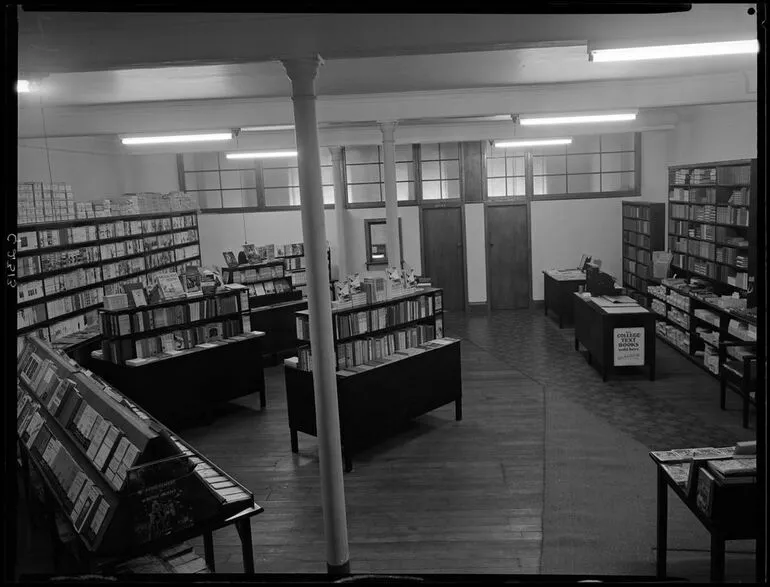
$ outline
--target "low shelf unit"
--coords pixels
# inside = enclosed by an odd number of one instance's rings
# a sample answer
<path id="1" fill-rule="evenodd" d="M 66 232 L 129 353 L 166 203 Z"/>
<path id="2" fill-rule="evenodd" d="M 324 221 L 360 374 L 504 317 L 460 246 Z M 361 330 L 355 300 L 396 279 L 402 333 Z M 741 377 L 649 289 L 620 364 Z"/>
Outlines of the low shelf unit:
<path id="1" fill-rule="evenodd" d="M 641 304 L 649 307 L 646 292 L 647 281 L 653 276 L 653 252 L 665 250 L 665 204 L 638 200 L 624 200 L 622 204 L 623 216 L 623 286 L 629 288 L 629 295 L 635 299 Z"/>

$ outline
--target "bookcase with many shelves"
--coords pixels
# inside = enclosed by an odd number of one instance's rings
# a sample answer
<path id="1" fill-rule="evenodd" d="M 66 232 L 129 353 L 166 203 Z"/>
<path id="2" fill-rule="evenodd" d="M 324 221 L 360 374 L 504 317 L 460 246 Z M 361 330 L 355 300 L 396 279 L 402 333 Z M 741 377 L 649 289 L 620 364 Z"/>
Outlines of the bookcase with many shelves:
<path id="1" fill-rule="evenodd" d="M 17 258 L 17 331 L 19 335 L 34 332 L 48 341 L 75 332 L 96 321 L 98 308 L 102 305 L 104 296 L 120 292 L 123 283 L 136 282 L 149 286 L 157 274 L 170 270 L 182 272 L 187 265 L 200 260 L 197 214 L 196 210 L 175 209 L 162 212 L 119 216 L 105 216 L 19 224 Z"/>
<path id="2" fill-rule="evenodd" d="M 647 307 L 649 301 L 646 294 L 647 282 L 653 275 L 653 262 L 652 255 L 653 251 L 663 251 L 665 246 L 665 203 L 659 203 L 635 200 L 624 200 L 622 204 L 623 216 L 623 285 L 629 289 L 629 295 L 635 299 L 641 304 Z"/>
<path id="3" fill-rule="evenodd" d="M 337 389 L 339 400 L 341 441 L 346 472 L 352 470 L 351 454 L 392 433 L 409 420 L 450 403 L 455 403 L 455 420 L 462 420 L 462 387 L 460 361 L 460 341 L 443 336 L 443 290 L 436 288 L 423 288 L 395 297 L 339 308 L 332 311 L 337 369 Z M 300 344 L 298 356 L 284 361 L 285 378 L 292 452 L 298 452 L 298 432 L 316 436 L 315 411 L 311 352 L 307 342 L 309 338 L 309 312 L 296 312 L 297 338 Z"/>
<path id="4" fill-rule="evenodd" d="M 717 292 L 738 292 L 749 297 L 749 305 L 754 305 L 753 289 L 756 272 L 757 223 L 756 215 L 757 183 L 757 160 L 741 160 L 669 167 L 669 224 L 668 249 L 673 254 L 672 270 L 679 275 L 692 276 L 710 281 Z"/>
<path id="5" fill-rule="evenodd" d="M 255 507 L 252 493 L 211 463 L 115 389 L 37 337 L 25 336 L 17 363 L 17 429 L 20 459 L 28 488 L 32 475 L 41 482 L 59 514 L 64 518 L 86 553 L 95 557 L 113 557 L 153 549 L 153 545 L 179 537 L 180 542 L 196 527 L 227 518 L 247 508 Z"/>

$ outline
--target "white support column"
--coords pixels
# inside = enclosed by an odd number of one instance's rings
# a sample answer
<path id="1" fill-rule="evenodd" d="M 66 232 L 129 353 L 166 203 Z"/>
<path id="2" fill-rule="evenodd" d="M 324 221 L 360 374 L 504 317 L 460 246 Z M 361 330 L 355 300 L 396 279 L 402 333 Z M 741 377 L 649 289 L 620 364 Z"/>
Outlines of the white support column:
<path id="1" fill-rule="evenodd" d="M 393 266 L 401 268 L 400 249 L 398 223 L 398 212 L 396 178 L 394 132 L 397 122 L 389 121 L 379 124 L 383 137 L 383 154 L 386 215 L 386 242 L 388 262 L 389 267 Z"/>
<path id="2" fill-rule="evenodd" d="M 349 572 L 349 560 L 336 377 L 336 371 L 330 295 L 327 273 L 325 222 L 319 144 L 316 114 L 315 76 L 322 59 L 317 55 L 311 58 L 285 60 L 283 64 L 292 84 L 292 94 L 299 173 L 301 216 L 307 263 L 308 303 L 310 318 L 310 334 L 319 454 L 319 463 L 327 563 L 327 569 L 330 574 L 345 574 Z"/>
<path id="3" fill-rule="evenodd" d="M 347 215 L 345 205 L 346 197 L 344 184 L 342 174 L 342 148 L 338 146 L 334 146 L 329 148 L 332 158 L 333 181 L 335 201 L 335 215 L 337 227 L 338 259 L 338 268 L 339 272 L 338 279 L 344 279 L 350 272 L 350 268 L 348 264 L 346 229 L 346 219 Z"/>

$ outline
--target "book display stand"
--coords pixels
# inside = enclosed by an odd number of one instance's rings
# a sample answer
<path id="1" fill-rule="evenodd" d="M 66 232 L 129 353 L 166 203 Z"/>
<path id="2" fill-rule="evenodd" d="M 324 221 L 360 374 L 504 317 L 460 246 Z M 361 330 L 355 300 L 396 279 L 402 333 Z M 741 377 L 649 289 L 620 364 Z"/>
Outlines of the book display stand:
<path id="1" fill-rule="evenodd" d="M 22 469 L 28 494 L 32 474 L 41 481 L 49 501 L 75 534 L 78 559 L 92 571 L 104 565 L 162 549 L 202 534 L 209 547 L 213 528 L 220 527 L 245 512 L 259 513 L 263 509 L 255 504 L 252 493 L 203 457 L 162 424 L 116 390 L 37 337 L 25 337 L 17 368 L 17 430 Z M 245 521 L 241 538 L 250 543 L 250 531 Z M 212 550 L 207 547 L 207 560 L 213 557 Z"/>
<path id="2" fill-rule="evenodd" d="M 243 285 L 225 285 L 214 295 L 189 295 L 145 306 L 112 310 L 100 309 L 100 314 L 103 333 L 102 350 L 92 352 L 89 368 L 144 406 L 163 421 L 176 421 L 197 413 L 208 413 L 212 405 L 259 391 L 262 408 L 266 405 L 264 374 L 261 360 L 263 332 L 250 331 L 247 291 Z"/>
<path id="3" fill-rule="evenodd" d="M 711 535 L 711 582 L 723 582 L 725 569 L 725 541 L 730 540 L 758 539 L 761 531 L 761 519 L 758 508 L 759 492 L 756 480 L 756 456 L 744 458 L 736 453 L 736 447 L 714 448 L 699 448 L 651 452 L 650 456 L 657 468 L 657 579 L 666 579 L 668 514 L 668 489 L 671 488 Z"/>
<path id="4" fill-rule="evenodd" d="M 629 291 L 629 295 L 646 307 L 648 306 L 647 291 L 647 282 L 653 275 L 653 252 L 665 250 L 665 204 L 636 200 L 624 200 L 622 204 L 623 224 L 623 285 L 633 291 Z"/>
<path id="5" fill-rule="evenodd" d="M 547 316 L 549 309 L 557 314 L 559 322 L 559 329 L 563 328 L 564 323 L 572 323 L 574 319 L 574 305 L 572 294 L 578 292 L 580 288 L 585 286 L 586 280 L 585 270 L 580 269 L 571 270 L 543 270 L 544 280 L 544 315 Z"/>
<path id="6" fill-rule="evenodd" d="M 442 289 L 422 288 L 394 298 L 332 310 L 337 362 L 337 384 L 343 457 L 346 471 L 352 470 L 351 454 L 392 433 L 412 419 L 449 403 L 455 402 L 455 419 L 462 419 L 462 390 L 459 340 L 444 337 Z M 298 432 L 317 436 L 311 348 L 304 344 L 299 350 L 299 356 L 285 361 L 285 378 L 292 452 L 298 452 Z M 298 341 L 305 344 L 309 339 L 309 312 L 296 312 Z"/>

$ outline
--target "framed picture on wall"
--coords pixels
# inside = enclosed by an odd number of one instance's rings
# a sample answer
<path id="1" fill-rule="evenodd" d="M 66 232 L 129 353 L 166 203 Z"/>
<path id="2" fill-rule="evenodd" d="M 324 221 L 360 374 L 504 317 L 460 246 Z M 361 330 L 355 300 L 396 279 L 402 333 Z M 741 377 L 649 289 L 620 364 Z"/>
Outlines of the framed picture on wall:
<path id="1" fill-rule="evenodd" d="M 399 263 L 390 263 L 387 248 L 387 231 L 385 218 L 379 218 L 377 219 L 365 219 L 365 232 L 367 261 L 367 267 L 372 266 L 384 265 L 385 266 L 398 264 L 399 268 L 403 263 L 403 238 L 401 217 L 398 220 L 399 236 L 400 254 Z"/>

